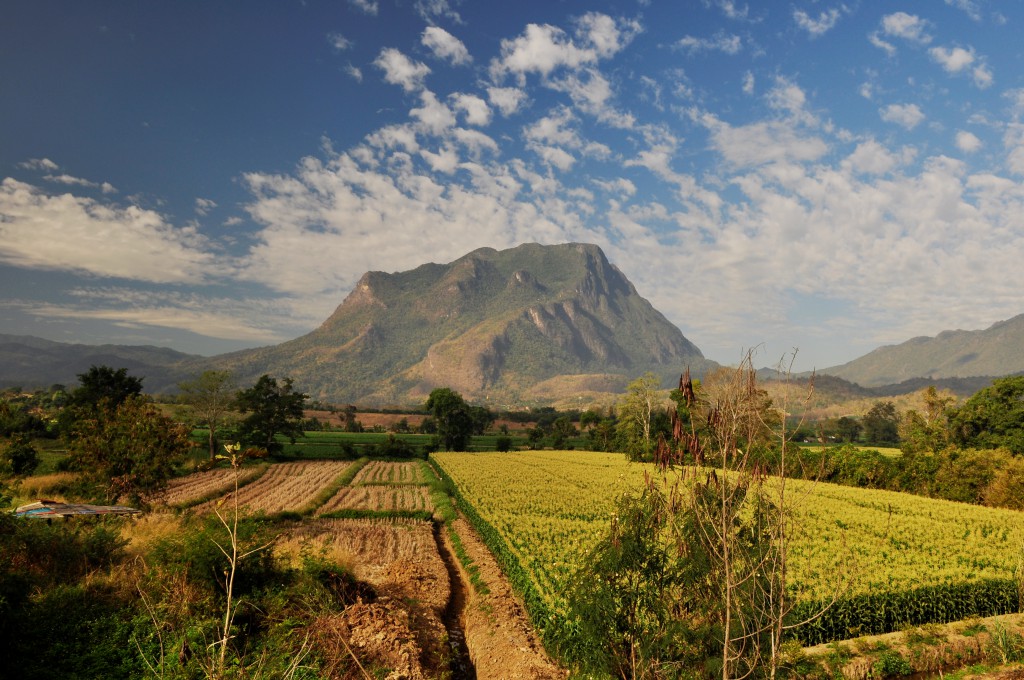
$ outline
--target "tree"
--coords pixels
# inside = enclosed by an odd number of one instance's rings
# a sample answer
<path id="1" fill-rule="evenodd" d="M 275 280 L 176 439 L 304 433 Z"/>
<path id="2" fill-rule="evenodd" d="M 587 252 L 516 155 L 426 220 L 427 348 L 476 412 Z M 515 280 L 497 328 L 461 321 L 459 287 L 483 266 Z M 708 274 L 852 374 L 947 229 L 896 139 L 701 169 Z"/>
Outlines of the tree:
<path id="1" fill-rule="evenodd" d="M 187 426 L 176 423 L 162 414 L 149 398 L 142 396 L 129 396 L 112 411 L 106 412 L 97 417 L 81 419 L 75 423 L 68 450 L 77 467 L 101 494 L 111 501 L 123 496 L 134 502 L 164 487 L 174 471 L 174 464 L 185 455 L 192 445 Z"/>
<path id="2" fill-rule="evenodd" d="M 128 398 L 141 395 L 142 389 L 142 379 L 128 375 L 126 368 L 115 369 L 104 365 L 98 366 L 92 365 L 88 371 L 77 376 L 81 385 L 73 391 L 70 398 L 70 405 L 81 407 L 99 407 L 102 403 L 111 410 L 115 409 Z"/>
<path id="3" fill-rule="evenodd" d="M 303 436 L 301 425 L 304 413 L 304 405 L 308 395 L 294 390 L 292 378 L 284 378 L 280 386 L 276 380 L 264 373 L 252 387 L 238 392 L 236 396 L 236 402 L 240 413 L 249 415 L 243 419 L 239 425 L 239 435 L 240 439 L 254 446 L 260 447 L 269 453 L 279 451 L 282 447 L 276 440 L 277 435 L 288 436 L 293 444 L 297 437 Z"/>
<path id="4" fill-rule="evenodd" d="M 226 371 L 206 370 L 196 379 L 179 383 L 180 394 L 178 400 L 186 406 L 186 413 L 194 423 L 207 428 L 210 461 L 214 460 L 217 454 L 216 443 L 216 431 L 234 410 L 236 395 L 230 372 Z"/>
<path id="5" fill-rule="evenodd" d="M 793 528 L 785 477 L 767 477 L 763 463 L 772 458 L 784 469 L 789 442 L 783 408 L 776 408 L 764 390 L 757 387 L 755 371 L 749 354 L 740 367 L 708 375 L 698 391 L 686 372 L 673 396 L 679 403 L 672 425 L 672 444 L 660 440 L 654 455 L 661 474 L 648 476 L 643 493 L 620 501 L 608 537 L 599 543 L 570 596 L 574 628 L 584 636 L 581 646 L 605 664 L 596 670 L 636 679 L 719 675 L 723 678 L 776 677 L 782 660 L 782 643 L 786 629 L 804 622 L 788 620 L 795 606 L 787 589 L 787 550 Z M 692 461 L 707 467 L 679 467 L 679 463 Z"/>
<path id="6" fill-rule="evenodd" d="M 578 435 L 577 429 L 568 416 L 561 416 L 555 420 L 551 427 L 552 445 L 555 449 L 562 449 L 567 439 L 575 437 Z"/>
<path id="7" fill-rule="evenodd" d="M 836 424 L 836 429 L 839 439 L 844 442 L 853 443 L 857 441 L 863 428 L 854 418 L 844 416 L 839 418 Z"/>
<path id="8" fill-rule="evenodd" d="M 911 409 L 906 412 L 900 423 L 900 448 L 904 454 L 935 452 L 942 450 L 951 443 L 952 437 L 949 420 L 956 397 L 949 393 L 940 394 L 933 385 L 920 393 L 923 403 L 922 410 Z"/>
<path id="9" fill-rule="evenodd" d="M 652 415 L 658 403 L 657 391 L 660 385 L 660 378 L 652 372 L 648 372 L 629 384 L 619 406 L 619 416 L 617 428 L 624 449 L 631 460 L 650 460 L 653 452 L 653 444 L 651 432 Z"/>
<path id="10" fill-rule="evenodd" d="M 862 418 L 864 437 L 867 442 L 874 444 L 897 444 L 899 440 L 899 418 L 893 401 L 881 402 L 875 403 L 872 407 Z"/>
<path id="11" fill-rule="evenodd" d="M 981 390 L 971 397 L 958 409 L 951 411 L 950 424 L 954 441 L 960 445 L 987 449 L 991 448 L 1004 447 L 1018 455 L 1024 454 L 1024 376 L 1015 376 L 994 380 L 992 385 Z"/>
<path id="12" fill-rule="evenodd" d="M 425 409 L 431 413 L 442 445 L 447 451 L 464 451 L 468 446 L 475 427 L 472 412 L 460 394 L 448 388 L 436 388 L 430 394 L 425 404 Z"/>
<path id="13" fill-rule="evenodd" d="M 8 445 L 0 456 L 0 474 L 7 468 L 14 476 L 32 475 L 39 463 L 38 454 L 29 436 L 23 433 L 18 433 L 13 435 Z"/>

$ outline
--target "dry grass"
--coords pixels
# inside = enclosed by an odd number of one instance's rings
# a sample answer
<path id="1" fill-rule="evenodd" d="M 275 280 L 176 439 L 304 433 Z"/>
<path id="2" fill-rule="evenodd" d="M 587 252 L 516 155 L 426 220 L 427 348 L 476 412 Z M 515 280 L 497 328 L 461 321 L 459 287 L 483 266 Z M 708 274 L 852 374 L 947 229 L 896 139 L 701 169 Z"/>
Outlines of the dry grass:
<path id="1" fill-rule="evenodd" d="M 28 477 L 23 480 L 17 490 L 17 496 L 22 499 L 37 500 L 41 498 L 62 501 L 67 500 L 57 490 L 65 487 L 75 479 L 76 474 L 71 472 L 59 472 L 43 475 Z"/>
<path id="2" fill-rule="evenodd" d="M 321 507 L 317 512 L 318 516 L 330 512 L 349 509 L 379 511 L 433 511 L 434 507 L 429 495 L 429 488 L 425 486 L 405 486 L 374 486 L 344 487 Z"/>
<path id="3" fill-rule="evenodd" d="M 146 554 L 154 544 L 161 540 L 179 534 L 182 528 L 182 521 L 180 517 L 170 512 L 150 512 L 133 518 L 129 521 L 125 522 L 122 528 L 122 537 L 128 541 L 127 552 L 133 556 L 141 556 Z"/>
<path id="4" fill-rule="evenodd" d="M 306 461 L 273 465 L 265 474 L 255 481 L 239 489 L 238 494 L 239 508 L 245 507 L 248 512 L 267 512 L 298 511 L 308 505 L 326 487 L 354 463 L 350 461 Z M 209 512 L 229 499 L 231 494 L 196 506 L 194 510 L 198 512 Z"/>

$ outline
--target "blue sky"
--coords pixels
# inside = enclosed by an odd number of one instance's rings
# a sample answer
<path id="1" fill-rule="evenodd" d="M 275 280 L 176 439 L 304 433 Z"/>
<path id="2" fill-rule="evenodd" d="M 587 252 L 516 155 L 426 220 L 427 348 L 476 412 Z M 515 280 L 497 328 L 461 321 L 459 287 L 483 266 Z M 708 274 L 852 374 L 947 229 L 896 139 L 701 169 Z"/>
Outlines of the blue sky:
<path id="1" fill-rule="evenodd" d="M 796 347 L 798 370 L 844 363 L 879 346 L 955 328 L 978 329 L 1024 312 L 1017 275 L 1024 258 L 1024 84 L 1021 44 L 1024 4 L 980 0 L 740 2 L 736 0 L 480 2 L 409 0 L 138 2 L 10 0 L 0 30 L 0 331 L 84 343 L 154 344 L 204 354 L 282 342 L 319 326 L 367 270 L 402 271 L 426 262 L 448 262 L 482 245 L 502 249 L 524 243 L 597 243 L 644 295 L 712 359 L 734 364 L 747 348 L 759 348 L 756 364 L 772 364 Z"/>

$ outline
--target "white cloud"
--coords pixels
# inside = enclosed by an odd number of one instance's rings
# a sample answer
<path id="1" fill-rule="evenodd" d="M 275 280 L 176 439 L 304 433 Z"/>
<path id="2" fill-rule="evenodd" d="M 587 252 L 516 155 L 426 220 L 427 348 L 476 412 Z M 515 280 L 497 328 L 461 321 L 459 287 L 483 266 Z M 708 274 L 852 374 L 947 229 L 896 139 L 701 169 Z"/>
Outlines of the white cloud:
<path id="1" fill-rule="evenodd" d="M 422 63 L 411 60 L 398 50 L 393 48 L 384 48 L 380 53 L 373 64 L 385 72 L 385 81 L 391 84 L 399 85 L 407 92 L 414 91 L 423 87 L 423 80 L 431 71 L 429 67 Z"/>
<path id="2" fill-rule="evenodd" d="M 746 94 L 751 95 L 754 93 L 755 81 L 754 75 L 748 70 L 744 75 L 742 87 L 742 91 Z"/>
<path id="3" fill-rule="evenodd" d="M 891 57 L 895 55 L 898 49 L 892 44 L 881 39 L 881 37 L 876 33 L 871 33 L 868 37 L 869 41 L 873 45 L 883 50 Z"/>
<path id="4" fill-rule="evenodd" d="M 719 51 L 731 55 L 737 55 L 742 49 L 742 39 L 736 35 L 730 35 L 720 32 L 709 38 L 702 38 L 688 35 L 677 41 L 675 45 L 691 53 L 711 51 Z"/>
<path id="5" fill-rule="evenodd" d="M 353 48 L 353 42 L 340 33 L 330 33 L 327 37 L 330 45 L 337 51 L 344 51 Z"/>
<path id="6" fill-rule="evenodd" d="M 892 104 L 880 110 L 880 115 L 882 120 L 900 125 L 906 129 L 911 130 L 916 127 L 919 123 L 925 119 L 925 115 L 916 104 Z"/>
<path id="7" fill-rule="evenodd" d="M 774 87 L 766 94 L 766 100 L 769 106 L 774 110 L 788 114 L 794 120 L 806 124 L 812 125 L 817 122 L 816 118 L 806 110 L 806 94 L 799 86 L 786 78 L 780 76 L 776 78 Z"/>
<path id="8" fill-rule="evenodd" d="M 842 14 L 840 8 L 831 8 L 821 12 L 817 18 L 813 18 L 805 12 L 801 10 L 794 10 L 793 17 L 799 27 L 808 32 L 812 38 L 817 38 L 829 31 L 837 24 Z"/>
<path id="9" fill-rule="evenodd" d="M 471 63 L 472 59 L 465 45 L 457 38 L 442 28 L 434 26 L 429 26 L 423 32 L 421 40 L 423 45 L 430 49 L 437 58 L 450 61 L 453 65 L 463 65 Z"/>
<path id="10" fill-rule="evenodd" d="M 531 73 L 536 73 L 546 77 L 559 68 L 575 69 L 597 63 L 598 60 L 612 56 L 623 49 L 642 30 L 639 24 L 633 21 L 617 21 L 605 15 L 590 12 L 578 20 L 574 37 L 570 37 L 563 29 L 549 25 L 529 24 L 522 35 L 513 39 L 504 39 L 501 43 L 501 57 L 492 61 L 490 69 L 492 77 L 498 83 L 507 72 L 521 77 Z"/>
<path id="11" fill-rule="evenodd" d="M 930 25 L 928 21 L 901 11 L 884 16 L 881 22 L 882 31 L 887 36 L 901 38 L 913 43 L 925 45 L 933 39 L 928 32 Z"/>
<path id="12" fill-rule="evenodd" d="M 981 140 L 976 136 L 969 132 L 960 130 L 956 133 L 955 141 L 957 148 L 966 153 L 972 153 L 978 151 L 982 146 Z"/>
<path id="13" fill-rule="evenodd" d="M 457 93 L 451 96 L 455 109 L 465 112 L 465 120 L 469 125 L 486 126 L 491 122 L 491 110 L 485 101 L 476 95 L 460 93 Z"/>
<path id="14" fill-rule="evenodd" d="M 7 177 L 0 186 L 0 261 L 19 267 L 68 271 L 158 283 L 198 282 L 207 279 L 213 258 L 204 239 L 192 227 L 176 228 L 166 223 L 159 214 L 133 206 L 121 207 L 71 195 L 51 196 L 30 185 Z"/>
<path id="15" fill-rule="evenodd" d="M 715 0 L 715 4 L 723 13 L 728 18 L 738 20 L 746 20 L 749 16 L 749 5 L 738 6 L 733 0 Z"/>
<path id="16" fill-rule="evenodd" d="M 527 99 L 526 93 L 521 89 L 509 87 L 489 87 L 487 90 L 488 97 L 491 104 L 507 117 L 517 112 Z"/>
<path id="17" fill-rule="evenodd" d="M 934 47 L 929 50 L 930 57 L 948 73 L 953 74 L 959 74 L 969 70 L 975 85 L 980 89 L 985 89 L 993 83 L 994 77 L 991 70 L 983 59 L 978 58 L 973 48 L 966 49 L 959 47 L 948 48 L 942 47 Z"/>
<path id="18" fill-rule="evenodd" d="M 981 21 L 981 14 L 979 4 L 974 0 L 945 0 L 946 4 L 957 8 L 967 13 L 970 18 L 976 21 Z"/>
<path id="19" fill-rule="evenodd" d="M 994 80 L 993 74 L 990 68 L 985 65 L 979 65 L 972 70 L 972 78 L 976 86 L 980 89 L 985 89 L 991 86 Z"/>
<path id="20" fill-rule="evenodd" d="M 363 78 L 362 72 L 359 68 L 355 66 L 350 63 L 346 66 L 345 70 L 348 75 L 358 82 L 362 82 Z"/>
<path id="21" fill-rule="evenodd" d="M 453 8 L 448 0 L 416 0 L 414 7 L 419 15 L 426 21 L 432 23 L 438 18 L 445 18 L 450 20 L 457 24 L 463 23 L 460 14 Z"/>
<path id="22" fill-rule="evenodd" d="M 47 158 L 43 158 L 39 159 L 32 159 L 18 164 L 23 168 L 33 170 L 40 170 L 50 172 L 54 172 L 59 170 L 59 166 L 54 162 Z"/>
<path id="23" fill-rule="evenodd" d="M 713 147 L 732 165 L 738 167 L 752 167 L 768 163 L 787 162 L 806 162 L 819 160 L 829 149 L 821 138 L 802 135 L 791 125 L 781 122 L 762 122 L 741 126 L 731 126 L 707 115 L 704 121 L 711 132 Z"/>
<path id="24" fill-rule="evenodd" d="M 379 10 L 378 2 L 375 0 L 348 0 L 349 4 L 361 11 L 369 15 L 376 16 Z"/>
<path id="25" fill-rule="evenodd" d="M 438 136 L 456 125 L 455 115 L 447 105 L 437 99 L 435 94 L 425 89 L 421 94 L 422 107 L 412 109 L 409 117 L 419 121 L 421 129 Z"/>
<path id="26" fill-rule="evenodd" d="M 212 209 L 216 208 L 218 204 L 212 200 L 204 198 L 195 198 L 195 211 L 200 215 L 207 215 Z"/>
<path id="27" fill-rule="evenodd" d="M 929 49 L 929 53 L 933 60 L 941 65 L 943 69 L 950 73 L 959 73 L 976 61 L 973 48 L 968 50 L 958 47 L 951 48 L 939 47 L 934 47 Z"/>
<path id="28" fill-rule="evenodd" d="M 99 189 L 105 194 L 116 193 L 116 189 L 108 182 L 99 183 L 66 174 L 55 175 L 49 174 L 44 176 L 44 179 L 51 182 L 71 186 L 77 186 L 95 189 Z"/>
<path id="29" fill-rule="evenodd" d="M 859 144 L 851 155 L 843 162 L 844 166 L 857 173 L 881 175 L 889 172 L 899 164 L 899 158 L 875 140 L 869 140 Z"/>

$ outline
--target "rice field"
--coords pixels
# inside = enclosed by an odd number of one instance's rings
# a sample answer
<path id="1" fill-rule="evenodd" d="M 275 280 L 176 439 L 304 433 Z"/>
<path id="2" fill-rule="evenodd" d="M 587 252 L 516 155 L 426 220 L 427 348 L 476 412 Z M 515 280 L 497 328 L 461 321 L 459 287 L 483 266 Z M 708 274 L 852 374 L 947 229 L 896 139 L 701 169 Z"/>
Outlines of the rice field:
<path id="1" fill-rule="evenodd" d="M 251 513 L 301 512 L 314 502 L 317 496 L 355 463 L 348 461 L 304 461 L 273 465 L 257 480 L 239 489 L 237 499 L 239 507 Z M 195 512 L 208 512 L 233 500 L 230 493 L 221 497 L 195 506 Z"/>

